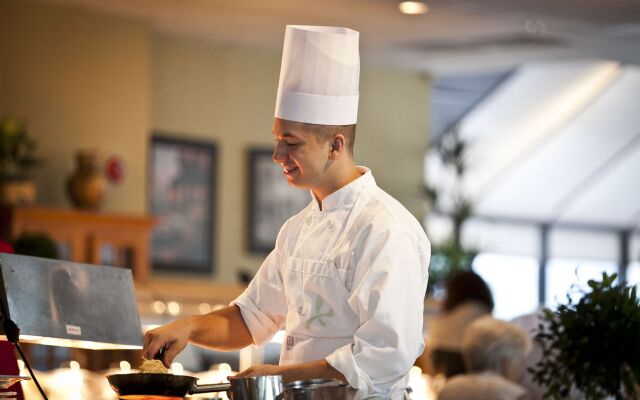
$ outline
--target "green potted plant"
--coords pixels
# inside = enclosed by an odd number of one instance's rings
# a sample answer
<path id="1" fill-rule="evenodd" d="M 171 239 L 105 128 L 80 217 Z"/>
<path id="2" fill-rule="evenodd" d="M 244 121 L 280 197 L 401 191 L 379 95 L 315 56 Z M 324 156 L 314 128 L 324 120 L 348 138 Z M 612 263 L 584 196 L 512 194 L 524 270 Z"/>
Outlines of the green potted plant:
<path id="1" fill-rule="evenodd" d="M 424 192 L 430 207 L 431 211 L 445 215 L 451 220 L 452 230 L 448 238 L 441 243 L 433 243 L 433 253 L 429 269 L 430 275 L 429 279 L 428 292 L 432 294 L 440 287 L 450 274 L 460 270 L 470 270 L 477 251 L 466 247 L 462 244 L 462 228 L 467 219 L 472 216 L 473 208 L 472 203 L 463 193 L 461 183 L 467 168 L 466 156 L 468 149 L 468 143 L 461 137 L 458 124 L 444 132 L 440 138 L 431 145 L 443 165 L 454 173 L 456 183 L 450 191 L 446 191 L 436 185 L 429 184 L 424 186 Z M 444 207 L 439 200 L 441 196 L 447 196 L 452 200 Z"/>
<path id="2" fill-rule="evenodd" d="M 637 296 L 635 287 L 614 284 L 617 274 L 609 275 L 604 273 L 601 281 L 589 280 L 588 285 L 592 289 L 575 304 L 569 297 L 567 304 L 559 306 L 556 311 L 545 309 L 542 315 L 542 321 L 535 339 L 541 346 L 543 355 L 541 360 L 531 369 L 535 381 L 546 388 L 545 399 L 562 399 L 581 398 L 598 400 L 607 398 L 624 399 L 640 399 L 640 337 L 640 302 Z"/>
<path id="3" fill-rule="evenodd" d="M 31 204 L 35 199 L 35 185 L 32 180 L 31 174 L 32 168 L 39 163 L 39 159 L 35 156 L 36 142 L 27 133 L 26 123 L 22 120 L 11 116 L 4 116 L 0 121 L 0 202 L 4 205 L 14 205 Z"/>
<path id="4" fill-rule="evenodd" d="M 55 259 L 59 258 L 58 248 L 55 242 L 47 233 L 41 232 L 22 232 L 13 242 L 13 249 L 16 254 Z"/>

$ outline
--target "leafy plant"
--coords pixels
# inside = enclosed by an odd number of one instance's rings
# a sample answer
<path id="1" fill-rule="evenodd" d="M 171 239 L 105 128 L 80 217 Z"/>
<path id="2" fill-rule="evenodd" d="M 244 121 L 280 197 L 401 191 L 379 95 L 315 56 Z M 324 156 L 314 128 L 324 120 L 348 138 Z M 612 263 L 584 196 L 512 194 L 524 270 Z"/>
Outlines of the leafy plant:
<path id="1" fill-rule="evenodd" d="M 48 234 L 35 232 L 36 233 L 22 232 L 13 243 L 14 252 L 17 254 L 54 259 L 59 259 L 59 254 L 58 249 L 56 244 Z"/>
<path id="2" fill-rule="evenodd" d="M 542 318 L 545 323 L 541 323 L 535 339 L 542 347 L 543 357 L 531 370 L 535 381 L 546 387 L 545 399 L 570 399 L 573 391 L 578 390 L 587 399 L 603 399 L 609 396 L 619 399 L 640 399 L 640 389 L 637 384 L 640 377 L 640 302 L 636 293 L 636 288 L 622 285 L 614 285 L 617 276 L 604 273 L 601 281 L 589 280 L 588 285 L 592 290 L 574 304 L 569 296 L 567 304 L 559 306 L 555 312 L 549 309 L 543 311 Z"/>
<path id="3" fill-rule="evenodd" d="M 434 251 L 430 262 L 429 271 L 429 282 L 439 283 L 444 282 L 451 273 L 461 270 L 470 270 L 473 260 L 478 253 L 473 250 L 468 250 L 463 248 L 460 243 L 451 238 L 443 243 L 434 247 Z"/>
<path id="4" fill-rule="evenodd" d="M 461 138 L 459 126 L 455 125 L 432 144 L 443 166 L 453 171 L 455 183 L 451 188 L 446 189 L 429 184 L 424 186 L 424 192 L 430 206 L 431 211 L 446 215 L 452 220 L 452 231 L 450 237 L 442 243 L 433 246 L 433 254 L 430 266 L 430 275 L 428 291 L 433 292 L 435 287 L 439 285 L 452 273 L 459 270 L 469 270 L 477 253 L 476 249 L 466 249 L 462 244 L 461 235 L 463 224 L 472 215 L 473 209 L 472 203 L 462 192 L 461 183 L 467 168 L 466 155 L 468 148 L 468 143 Z M 448 197 L 450 202 L 441 201 L 442 197 Z"/>
<path id="5" fill-rule="evenodd" d="M 35 156 L 36 145 L 35 141 L 28 136 L 25 122 L 14 117 L 6 116 L 0 120 L 0 179 L 5 180 L 27 178 L 30 171 L 39 161 Z"/>

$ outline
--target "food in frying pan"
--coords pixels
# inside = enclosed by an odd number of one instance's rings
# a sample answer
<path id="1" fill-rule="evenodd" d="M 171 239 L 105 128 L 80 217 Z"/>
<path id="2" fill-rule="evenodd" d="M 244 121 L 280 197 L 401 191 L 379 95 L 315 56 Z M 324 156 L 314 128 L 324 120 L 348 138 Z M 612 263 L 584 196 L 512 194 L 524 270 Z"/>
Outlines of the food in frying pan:
<path id="1" fill-rule="evenodd" d="M 165 368 L 161 360 L 155 360 L 144 359 L 139 369 L 143 373 L 167 374 L 169 372 L 167 368 Z"/>

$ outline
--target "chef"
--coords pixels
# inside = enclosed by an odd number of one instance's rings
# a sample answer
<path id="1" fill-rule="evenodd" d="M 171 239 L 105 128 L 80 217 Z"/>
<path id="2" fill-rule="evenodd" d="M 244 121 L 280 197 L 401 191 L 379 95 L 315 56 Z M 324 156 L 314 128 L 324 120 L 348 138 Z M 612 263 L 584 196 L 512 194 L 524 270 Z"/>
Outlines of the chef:
<path id="1" fill-rule="evenodd" d="M 371 171 L 355 164 L 353 156 L 359 92 L 359 69 L 358 32 L 346 28 L 287 25 L 273 128 L 275 144 L 273 160 L 282 167 L 284 177 L 292 186 L 310 190 L 311 198 L 309 205 L 286 222 L 279 232 L 274 250 L 269 254 L 245 292 L 225 308 L 206 315 L 187 317 L 148 332 L 145 336 L 144 357 L 151 358 L 163 348 L 165 352 L 163 360 L 167 367 L 188 342 L 220 350 L 235 350 L 250 345 L 263 346 L 279 330 L 286 331 L 279 365 L 255 365 L 239 376 L 282 375 L 286 381 L 319 378 L 340 379 L 358 390 L 359 398 L 405 399 L 409 370 L 423 350 L 423 300 L 427 284 L 430 244 L 420 224 L 401 204 L 378 187 Z M 391 155 L 386 166 L 395 169 Z"/>

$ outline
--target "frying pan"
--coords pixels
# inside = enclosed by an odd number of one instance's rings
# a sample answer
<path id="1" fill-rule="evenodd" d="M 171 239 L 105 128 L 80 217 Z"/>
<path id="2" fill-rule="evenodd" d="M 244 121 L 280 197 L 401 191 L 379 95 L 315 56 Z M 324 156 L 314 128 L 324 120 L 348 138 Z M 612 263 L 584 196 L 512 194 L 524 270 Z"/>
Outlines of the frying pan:
<path id="1" fill-rule="evenodd" d="M 231 384 L 227 383 L 200 385 L 196 384 L 197 378 L 185 375 L 164 374 L 158 373 L 134 373 L 130 374 L 116 374 L 107 376 L 108 381 L 120 399 L 133 400 L 181 400 L 189 394 L 226 391 L 231 389 Z"/>

